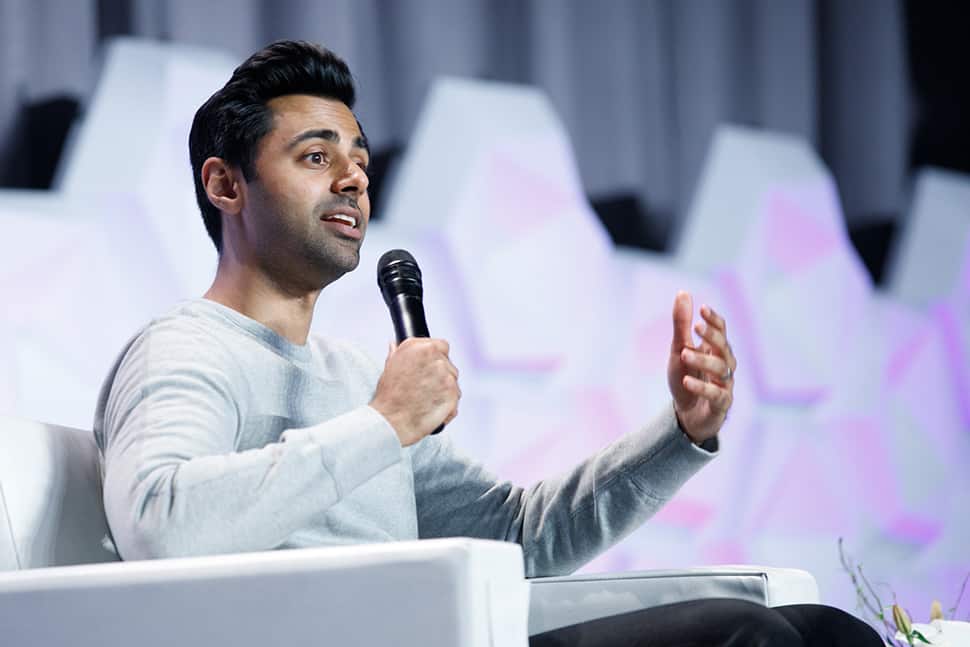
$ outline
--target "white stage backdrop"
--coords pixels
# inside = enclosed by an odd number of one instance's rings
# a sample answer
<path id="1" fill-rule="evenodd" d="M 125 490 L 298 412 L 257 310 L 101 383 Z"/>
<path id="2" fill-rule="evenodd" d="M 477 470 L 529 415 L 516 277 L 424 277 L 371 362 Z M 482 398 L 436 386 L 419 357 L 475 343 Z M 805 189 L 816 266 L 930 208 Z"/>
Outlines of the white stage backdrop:
<path id="1" fill-rule="evenodd" d="M 932 172 L 921 179 L 906 235 L 892 261 L 890 294 L 875 290 L 848 240 L 833 179 L 806 142 L 784 136 L 724 126 L 715 137 L 674 257 L 616 250 L 585 200 L 570 145 L 555 111 L 542 94 L 530 88 L 451 79 L 436 83 L 394 185 L 385 221 L 370 228 L 359 268 L 323 293 L 313 329 L 351 338 L 381 358 L 393 333 L 375 283 L 376 259 L 390 247 L 409 248 L 423 266 L 428 320 L 434 335 L 449 339 L 462 374 L 462 414 L 445 432 L 500 474 L 525 485 L 577 462 L 666 406 L 665 365 L 671 331 L 670 308 L 679 288 L 725 313 L 738 360 L 736 403 L 722 433 L 722 455 L 687 485 L 663 511 L 586 570 L 621 570 L 719 563 L 755 563 L 806 568 L 817 576 L 826 602 L 854 610 L 854 592 L 838 561 L 839 536 L 873 579 L 890 586 L 918 617 L 928 613 L 931 598 L 953 599 L 970 564 L 970 518 L 966 513 L 970 452 L 970 179 Z M 89 427 L 100 381 L 126 338 L 154 315 L 206 289 L 216 260 L 195 205 L 185 141 L 194 108 L 229 77 L 234 61 L 220 53 L 135 41 L 117 41 L 109 52 L 97 93 L 72 141 L 54 193 L 0 192 L 0 277 L 6 306 L 0 325 L 0 411 L 77 427 Z"/>

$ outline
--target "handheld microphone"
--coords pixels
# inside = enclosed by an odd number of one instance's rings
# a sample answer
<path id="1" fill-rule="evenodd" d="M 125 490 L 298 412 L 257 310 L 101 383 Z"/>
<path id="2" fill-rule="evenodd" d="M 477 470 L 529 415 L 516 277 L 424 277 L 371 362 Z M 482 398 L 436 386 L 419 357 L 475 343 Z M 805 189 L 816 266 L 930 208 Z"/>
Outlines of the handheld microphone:
<path id="1" fill-rule="evenodd" d="M 405 250 L 395 249 L 384 253 L 377 264 L 377 281 L 385 302 L 390 312 L 398 345 L 410 337 L 430 337 L 423 307 L 423 289 L 421 272 L 413 256 Z M 441 425 L 431 433 L 440 433 L 445 425 Z"/>

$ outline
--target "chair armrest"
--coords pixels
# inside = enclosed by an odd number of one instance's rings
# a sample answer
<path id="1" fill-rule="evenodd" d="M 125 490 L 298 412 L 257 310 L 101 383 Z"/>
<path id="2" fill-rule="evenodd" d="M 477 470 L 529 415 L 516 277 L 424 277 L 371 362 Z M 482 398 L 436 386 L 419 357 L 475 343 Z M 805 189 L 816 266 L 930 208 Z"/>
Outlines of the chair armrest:
<path id="1" fill-rule="evenodd" d="M 323 644 L 333 645 L 470 646 L 527 646 L 528 587 L 524 579 L 521 549 L 517 544 L 469 539 L 445 539 L 422 541 L 47 568 L 0 573 L 0 625 L 5 646 L 70 644 L 80 647 L 112 647 L 116 645 L 207 647 L 214 645 L 249 646 Z"/>
<path id="2" fill-rule="evenodd" d="M 704 598 L 732 598 L 748 600 L 769 606 L 820 602 L 816 580 L 808 572 L 796 569 L 752 566 L 716 566 L 674 570 L 663 570 L 610 574 L 579 575 L 530 579 L 529 636 L 561 627 L 599 618 L 671 603 Z"/>

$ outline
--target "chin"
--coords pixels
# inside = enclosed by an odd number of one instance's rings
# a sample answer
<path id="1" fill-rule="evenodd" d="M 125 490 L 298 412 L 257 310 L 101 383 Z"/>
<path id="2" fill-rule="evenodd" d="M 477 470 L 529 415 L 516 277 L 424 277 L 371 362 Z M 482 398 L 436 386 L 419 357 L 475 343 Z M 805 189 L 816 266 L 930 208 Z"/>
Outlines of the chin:
<path id="1" fill-rule="evenodd" d="M 355 249 L 352 254 L 345 256 L 342 255 L 335 264 L 340 265 L 344 273 L 355 270 L 359 266 L 360 260 L 360 254 L 359 249 Z"/>
<path id="2" fill-rule="evenodd" d="M 328 253 L 315 255 L 311 262 L 317 269 L 322 285 L 326 286 L 339 278 L 345 274 L 354 270 L 358 267 L 360 260 L 360 255 L 358 250 L 351 251 L 341 249 L 339 253 Z"/>

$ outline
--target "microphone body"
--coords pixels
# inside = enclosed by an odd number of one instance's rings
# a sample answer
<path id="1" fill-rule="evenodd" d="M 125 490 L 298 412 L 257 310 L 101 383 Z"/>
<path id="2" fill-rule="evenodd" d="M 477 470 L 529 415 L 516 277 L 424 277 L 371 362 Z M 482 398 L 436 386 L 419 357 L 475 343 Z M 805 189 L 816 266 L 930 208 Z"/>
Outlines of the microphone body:
<path id="1" fill-rule="evenodd" d="M 385 294 L 385 301 L 388 305 L 394 327 L 396 339 L 399 344 L 409 337 L 430 337 L 424 313 L 422 297 L 398 293 L 391 295 L 391 301 Z"/>
<path id="2" fill-rule="evenodd" d="M 378 261 L 377 282 L 390 313 L 398 345 L 410 337 L 430 337 L 423 306 L 423 289 L 421 272 L 413 256 L 405 250 L 397 249 L 386 252 Z M 441 425 L 431 433 L 440 433 L 445 425 Z"/>

